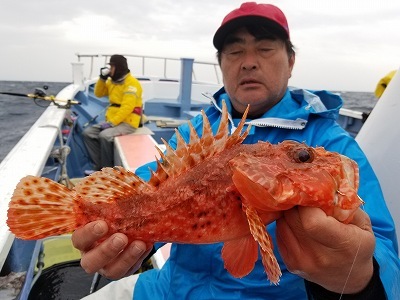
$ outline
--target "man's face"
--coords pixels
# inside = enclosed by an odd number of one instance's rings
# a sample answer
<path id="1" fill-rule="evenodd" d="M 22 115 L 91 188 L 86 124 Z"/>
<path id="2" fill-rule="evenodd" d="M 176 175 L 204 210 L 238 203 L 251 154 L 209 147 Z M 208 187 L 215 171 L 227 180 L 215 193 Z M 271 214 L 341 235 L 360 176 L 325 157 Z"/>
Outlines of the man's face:
<path id="1" fill-rule="evenodd" d="M 239 113 L 243 113 L 249 103 L 250 105 L 250 111 L 249 116 L 257 117 L 264 113 L 281 100 L 286 90 L 295 60 L 294 55 L 289 58 L 283 40 L 257 39 L 253 36 L 244 28 L 235 32 L 227 38 L 221 54 L 221 67 L 225 89 L 230 97 L 233 106 Z"/>
<path id="2" fill-rule="evenodd" d="M 113 76 L 115 73 L 116 68 L 115 65 L 111 64 L 110 65 L 110 76 Z"/>

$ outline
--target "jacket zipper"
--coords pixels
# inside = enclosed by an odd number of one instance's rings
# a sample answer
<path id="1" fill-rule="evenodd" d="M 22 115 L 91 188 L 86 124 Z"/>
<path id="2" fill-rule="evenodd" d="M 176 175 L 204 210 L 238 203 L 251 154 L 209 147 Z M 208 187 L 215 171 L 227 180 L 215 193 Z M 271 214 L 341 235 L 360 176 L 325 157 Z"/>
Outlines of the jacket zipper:
<path id="1" fill-rule="evenodd" d="M 260 118 L 250 121 L 246 121 L 244 124 L 259 127 L 274 127 L 278 128 L 287 129 L 301 130 L 305 128 L 307 123 L 307 120 L 299 118 L 295 120 L 286 119 L 280 118 Z M 216 101 L 214 97 L 209 93 L 203 93 L 204 96 L 211 100 L 214 107 L 222 113 L 222 109 L 218 106 Z M 228 114 L 228 119 L 230 122 L 232 127 L 231 129 L 231 133 L 235 132 L 236 127 L 230 114 Z"/>

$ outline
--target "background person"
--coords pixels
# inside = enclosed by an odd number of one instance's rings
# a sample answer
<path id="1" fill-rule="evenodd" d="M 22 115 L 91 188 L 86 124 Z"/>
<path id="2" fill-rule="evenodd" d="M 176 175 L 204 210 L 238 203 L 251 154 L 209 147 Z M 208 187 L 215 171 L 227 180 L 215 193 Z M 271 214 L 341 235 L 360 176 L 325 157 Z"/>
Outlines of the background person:
<path id="1" fill-rule="evenodd" d="M 109 64 L 110 68 L 105 67 L 100 70 L 100 76 L 95 86 L 94 93 L 97 97 L 108 96 L 110 104 L 107 108 L 105 115 L 105 121 L 86 128 L 83 133 L 84 141 L 93 164 L 93 170 L 88 170 L 84 172 L 87 175 L 104 167 L 110 167 L 114 166 L 114 137 L 133 133 L 139 127 L 142 113 L 142 88 L 140 83 L 136 78 L 132 76 L 128 67 L 126 57 L 117 54 L 111 56 Z"/>
<path id="2" fill-rule="evenodd" d="M 128 293 L 127 299 L 148 299 L 360 299 L 386 299 L 399 299 L 400 265 L 394 224 L 386 205 L 377 179 L 365 156 L 356 142 L 336 121 L 342 102 L 340 96 L 324 91 L 316 91 L 288 88 L 288 83 L 295 61 L 295 56 L 285 15 L 276 6 L 249 2 L 242 5 L 228 14 L 215 34 L 213 41 L 223 75 L 224 87 L 214 95 L 213 106 L 205 112 L 215 133 L 220 123 L 222 100 L 226 101 L 232 121 L 236 127 L 246 107 L 250 104 L 249 120 L 269 118 L 269 122 L 276 122 L 276 126 L 253 126 L 244 143 L 255 143 L 260 140 L 278 144 L 284 140 L 295 140 L 313 146 L 324 146 L 327 150 L 341 153 L 357 161 L 360 169 L 360 181 L 359 194 L 366 204 L 357 210 L 350 224 L 344 224 L 325 214 L 321 209 L 299 206 L 283 212 L 282 218 L 268 225 L 268 232 L 272 233 L 273 244 L 278 246 L 274 251 L 283 273 L 279 285 L 270 285 L 259 257 L 251 274 L 240 279 L 232 277 L 225 269 L 221 256 L 222 243 L 207 245 L 172 244 L 170 257 L 161 270 L 152 270 L 111 283 L 86 299 L 111 299 L 115 291 Z M 151 250 L 143 241 L 135 241 L 129 244 L 126 235 L 117 233 L 99 243 L 108 230 L 105 221 L 98 220 L 76 230 L 72 237 L 73 243 L 82 253 L 81 265 L 89 273 L 98 271 L 106 277 L 114 279 L 132 274 Z M 155 169 L 156 164 L 152 163 L 137 170 L 138 175 L 148 180 L 150 176 L 148 166 Z M 190 120 L 199 135 L 202 131 L 203 119 L 199 116 Z M 295 129 L 281 124 L 297 122 L 298 117 L 305 120 L 303 129 Z M 190 131 L 186 123 L 177 129 L 188 143 Z M 176 149 L 177 141 L 174 135 L 168 143 Z"/>
<path id="3" fill-rule="evenodd" d="M 374 92 L 375 96 L 379 99 L 382 95 L 388 85 L 394 76 L 396 74 L 397 70 L 393 70 L 391 71 L 379 80 L 379 82 L 378 82 Z"/>

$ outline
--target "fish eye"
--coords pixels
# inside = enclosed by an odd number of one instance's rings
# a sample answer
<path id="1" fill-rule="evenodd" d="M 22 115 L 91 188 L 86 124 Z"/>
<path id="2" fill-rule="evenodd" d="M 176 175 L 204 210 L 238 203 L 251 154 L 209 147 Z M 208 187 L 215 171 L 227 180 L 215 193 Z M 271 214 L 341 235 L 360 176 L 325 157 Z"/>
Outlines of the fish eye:
<path id="1" fill-rule="evenodd" d="M 295 151 L 293 157 L 296 162 L 301 163 L 309 163 L 313 161 L 314 159 L 314 153 L 311 149 L 307 148 L 300 148 Z"/>

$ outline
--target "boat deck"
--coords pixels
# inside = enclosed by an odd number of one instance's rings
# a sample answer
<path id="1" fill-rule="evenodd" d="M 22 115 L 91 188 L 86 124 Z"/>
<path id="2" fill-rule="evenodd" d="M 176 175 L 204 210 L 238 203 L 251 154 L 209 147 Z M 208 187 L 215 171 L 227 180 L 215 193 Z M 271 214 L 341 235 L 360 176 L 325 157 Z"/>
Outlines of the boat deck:
<path id="1" fill-rule="evenodd" d="M 120 165 L 129 170 L 135 172 L 137 168 L 149 162 L 154 161 L 156 157 L 160 158 L 160 156 L 156 148 L 157 144 L 153 137 L 149 134 L 145 134 L 135 133 L 136 134 L 120 136 L 116 137 L 114 141 L 115 153 L 114 162 L 115 160 L 115 165 Z"/>

